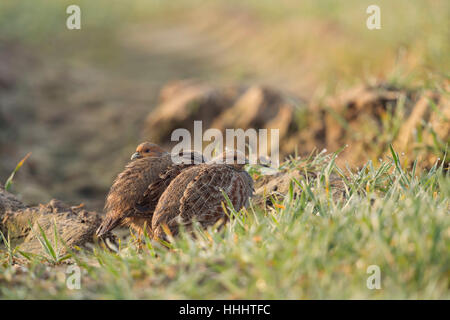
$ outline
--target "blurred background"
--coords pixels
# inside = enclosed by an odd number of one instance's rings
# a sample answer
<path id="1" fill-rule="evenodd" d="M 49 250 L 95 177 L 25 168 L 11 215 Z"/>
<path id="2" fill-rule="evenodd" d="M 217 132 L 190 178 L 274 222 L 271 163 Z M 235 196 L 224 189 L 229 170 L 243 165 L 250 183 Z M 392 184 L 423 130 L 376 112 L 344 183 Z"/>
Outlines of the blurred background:
<path id="1" fill-rule="evenodd" d="M 184 0 L 175 1 L 137 0 L 120 1 L 2 0 L 0 4 L 0 185 L 5 182 L 17 164 L 29 152 L 33 152 L 15 178 L 11 190 L 27 204 L 44 203 L 55 197 L 73 205 L 84 203 L 90 209 L 101 210 L 108 189 L 117 173 L 121 171 L 138 143 L 148 139 L 169 147 L 171 129 L 182 127 L 190 128 L 194 119 L 204 120 L 207 126 L 222 128 L 231 127 L 280 128 L 283 156 L 295 153 L 304 156 L 315 150 L 335 151 L 347 145 L 339 159 L 341 165 L 358 166 L 370 159 L 375 163 L 384 157 L 391 142 L 407 165 L 419 158 L 422 167 L 430 167 L 436 159 L 445 157 L 449 140 L 450 2 L 445 0 L 348 1 Z M 66 7 L 75 3 L 81 7 L 81 30 L 68 30 Z M 368 30 L 366 7 L 375 3 L 381 7 L 381 30 Z"/>

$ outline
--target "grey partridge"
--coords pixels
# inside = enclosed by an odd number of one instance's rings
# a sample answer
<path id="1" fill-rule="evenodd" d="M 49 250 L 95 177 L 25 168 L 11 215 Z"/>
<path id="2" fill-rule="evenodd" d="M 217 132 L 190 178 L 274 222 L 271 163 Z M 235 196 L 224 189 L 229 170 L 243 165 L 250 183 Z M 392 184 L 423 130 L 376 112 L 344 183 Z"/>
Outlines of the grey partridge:
<path id="1" fill-rule="evenodd" d="M 249 200 L 254 191 L 252 178 L 244 169 L 246 159 L 242 153 L 235 151 L 227 151 L 210 162 L 186 168 L 177 174 L 170 182 L 160 197 L 153 214 L 152 225 L 154 239 L 166 239 L 166 228 L 173 236 L 178 233 L 180 224 L 189 227 L 195 219 L 203 227 L 213 225 L 222 218 L 224 222 L 228 219 L 221 204 L 225 201 L 222 191 L 228 196 L 235 210 L 239 211 L 242 208 L 248 206 Z M 224 160 L 217 164 L 217 159 Z"/>
<path id="2" fill-rule="evenodd" d="M 152 232 L 151 228 L 151 224 L 153 212 L 155 205 L 151 201 L 157 202 L 160 198 L 153 192 L 150 196 L 147 191 L 149 186 L 160 180 L 160 175 L 173 165 L 174 156 L 165 151 L 158 145 L 148 142 L 144 142 L 139 145 L 131 158 L 131 162 L 127 164 L 123 172 L 118 175 L 108 193 L 105 204 L 106 217 L 96 232 L 97 237 L 102 237 L 107 233 L 119 226 L 131 226 L 140 236 L 145 230 L 151 236 Z M 204 157 L 194 152 L 188 152 L 181 157 L 189 157 L 192 162 L 202 162 Z M 159 189 L 160 195 L 165 189 Z"/>

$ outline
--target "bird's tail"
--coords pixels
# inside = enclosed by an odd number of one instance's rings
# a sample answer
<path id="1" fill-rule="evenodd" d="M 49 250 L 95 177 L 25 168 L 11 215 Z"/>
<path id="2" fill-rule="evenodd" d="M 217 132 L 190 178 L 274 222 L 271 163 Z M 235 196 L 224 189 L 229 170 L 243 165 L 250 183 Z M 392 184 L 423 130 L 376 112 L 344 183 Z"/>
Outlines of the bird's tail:
<path id="1" fill-rule="evenodd" d="M 107 233 L 112 230 L 116 227 L 121 223 L 122 219 L 118 219 L 113 217 L 107 216 L 102 222 L 101 224 L 96 231 L 96 236 L 100 238 L 101 238 Z"/>

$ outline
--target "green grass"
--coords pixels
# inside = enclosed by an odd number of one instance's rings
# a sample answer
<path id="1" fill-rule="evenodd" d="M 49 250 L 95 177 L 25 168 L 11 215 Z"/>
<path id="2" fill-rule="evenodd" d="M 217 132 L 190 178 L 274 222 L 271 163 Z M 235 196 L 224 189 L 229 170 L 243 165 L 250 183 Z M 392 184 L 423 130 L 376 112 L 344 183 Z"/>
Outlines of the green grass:
<path id="1" fill-rule="evenodd" d="M 449 199 L 450 193 L 450 176 L 442 162 L 436 164 L 430 170 L 417 173 L 415 164 L 410 168 L 403 168 L 398 154 L 392 149 L 392 157 L 375 166 L 369 161 L 360 171 L 352 172 L 335 167 L 335 155 L 322 153 L 306 159 L 292 159 L 282 164 L 282 170 L 315 173 L 316 178 L 309 174 L 298 180 L 293 180 L 287 194 L 274 198 L 275 206 L 266 208 L 253 206 L 240 212 L 227 210 L 232 219 L 223 230 L 195 230 L 195 239 L 184 232 L 172 242 L 169 249 L 158 243 L 148 241 L 140 252 L 130 243 L 122 243 L 117 254 L 97 246 L 93 251 L 77 250 L 72 253 L 72 261 L 82 269 L 81 290 L 69 290 L 66 286 L 65 264 L 40 257 L 30 257 L 24 269 L 14 267 L 11 261 L 22 255 L 10 248 L 0 254 L 0 296 L 7 299 L 14 298 L 92 298 L 222 299 L 352 299 L 356 298 L 383 299 L 449 299 L 450 241 Z M 369 265 L 378 265 L 381 271 L 381 289 L 369 290 L 366 286 Z M 342 184 L 333 183 L 338 176 Z"/>
<path id="2" fill-rule="evenodd" d="M 15 175 L 20 169 L 31 154 L 31 152 L 30 152 L 18 163 L 13 171 L 5 183 L 4 187 L 6 191 L 9 191 L 13 183 L 13 180 Z"/>

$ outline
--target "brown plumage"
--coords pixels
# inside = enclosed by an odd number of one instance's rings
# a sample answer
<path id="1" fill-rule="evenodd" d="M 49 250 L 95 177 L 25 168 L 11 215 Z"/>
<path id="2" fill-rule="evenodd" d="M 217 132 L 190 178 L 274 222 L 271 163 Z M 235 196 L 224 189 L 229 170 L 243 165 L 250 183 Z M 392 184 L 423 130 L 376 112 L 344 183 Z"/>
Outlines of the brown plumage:
<path id="1" fill-rule="evenodd" d="M 118 226 L 129 225 L 135 229 L 141 231 L 145 222 L 145 218 L 138 215 L 135 206 L 141 199 L 147 187 L 159 178 L 159 174 L 172 164 L 171 156 L 157 145 L 146 142 L 139 145 L 131 158 L 132 161 L 126 165 L 125 170 L 118 175 L 113 184 L 107 196 L 105 204 L 106 217 L 96 232 L 97 236 L 101 237 Z"/>
<path id="2" fill-rule="evenodd" d="M 161 196 L 173 179 L 174 179 L 184 170 L 194 165 L 192 164 L 181 164 L 177 165 L 171 165 L 164 171 L 160 174 L 158 179 L 154 183 L 149 185 L 147 189 L 144 193 L 142 199 L 137 203 L 136 208 L 142 213 L 148 215 L 152 215 L 154 211 Z"/>
<path id="3" fill-rule="evenodd" d="M 218 158 L 227 159 L 227 164 L 210 162 L 182 170 L 170 183 L 160 198 L 153 215 L 152 224 L 153 236 L 157 238 L 165 239 L 165 227 L 169 228 L 171 235 L 177 235 L 180 224 L 189 227 L 195 218 L 203 227 L 211 226 L 221 219 L 226 221 L 227 217 L 223 210 L 222 204 L 225 200 L 222 191 L 227 195 L 236 210 L 246 207 L 249 199 L 253 193 L 253 181 L 249 174 L 244 170 L 243 155 L 231 150 Z"/>
<path id="4" fill-rule="evenodd" d="M 153 212 L 157 202 L 164 189 L 162 184 L 158 190 L 151 193 L 147 192 L 148 186 L 160 180 L 160 175 L 170 167 L 174 165 L 172 161 L 172 155 L 166 152 L 155 144 L 146 142 L 139 145 L 131 158 L 132 161 L 126 165 L 125 170 L 118 175 L 113 184 L 106 199 L 105 208 L 106 216 L 96 233 L 97 237 L 103 237 L 104 235 L 118 226 L 130 226 L 140 234 L 144 233 L 144 225 L 147 232 L 151 237 L 151 224 Z M 189 159 L 198 162 L 203 162 L 202 155 L 192 152 L 188 152 Z"/>

